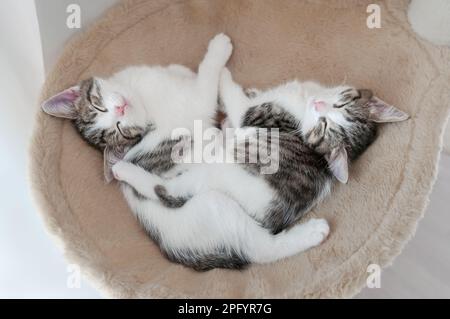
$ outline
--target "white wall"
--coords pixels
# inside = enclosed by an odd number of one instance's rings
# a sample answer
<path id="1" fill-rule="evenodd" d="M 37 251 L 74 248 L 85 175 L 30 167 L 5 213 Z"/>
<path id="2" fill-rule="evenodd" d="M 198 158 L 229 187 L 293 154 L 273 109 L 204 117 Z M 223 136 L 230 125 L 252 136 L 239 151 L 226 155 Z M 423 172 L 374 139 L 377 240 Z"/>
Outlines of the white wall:
<path id="1" fill-rule="evenodd" d="M 0 0 L 0 108 L 2 112 L 0 116 L 0 298 L 52 298 L 84 298 L 97 297 L 98 293 L 83 282 L 80 289 L 67 289 L 67 267 L 61 253 L 47 235 L 29 193 L 27 165 L 28 143 L 32 131 L 34 115 L 38 109 L 37 100 L 44 78 L 44 67 L 34 0 Z"/>
<path id="2" fill-rule="evenodd" d="M 36 7 L 39 23 L 43 52 L 45 70 L 48 72 L 54 64 L 62 52 L 64 44 L 69 38 L 79 31 L 79 29 L 69 29 L 66 25 L 67 15 L 67 7 L 71 4 L 76 4 L 80 6 L 81 27 L 85 28 L 91 23 L 108 8 L 119 0 L 44 0 L 36 0 Z"/>

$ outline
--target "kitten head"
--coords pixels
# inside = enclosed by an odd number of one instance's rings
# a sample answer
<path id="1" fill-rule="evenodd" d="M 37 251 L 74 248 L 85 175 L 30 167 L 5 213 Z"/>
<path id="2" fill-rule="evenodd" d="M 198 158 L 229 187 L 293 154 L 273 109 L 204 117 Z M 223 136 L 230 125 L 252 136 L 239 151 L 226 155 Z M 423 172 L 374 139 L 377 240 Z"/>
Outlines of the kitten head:
<path id="1" fill-rule="evenodd" d="M 54 116 L 73 120 L 74 125 L 84 139 L 93 146 L 101 150 L 126 150 L 141 140 L 143 136 L 150 128 L 146 120 L 146 116 L 145 109 L 138 99 L 125 88 L 118 85 L 108 80 L 97 78 L 91 78 L 82 81 L 77 85 L 63 91 L 43 102 L 42 109 L 47 113 Z"/>
<path id="2" fill-rule="evenodd" d="M 328 91 L 324 96 L 311 98 L 308 102 L 306 116 L 305 139 L 308 144 L 318 152 L 324 155 L 334 176 L 342 183 L 346 183 L 348 179 L 348 159 L 353 160 L 365 151 L 374 140 L 376 136 L 376 123 L 396 122 L 405 120 L 409 118 L 407 114 L 375 97 L 370 90 L 358 90 L 348 87 L 337 87 Z"/>

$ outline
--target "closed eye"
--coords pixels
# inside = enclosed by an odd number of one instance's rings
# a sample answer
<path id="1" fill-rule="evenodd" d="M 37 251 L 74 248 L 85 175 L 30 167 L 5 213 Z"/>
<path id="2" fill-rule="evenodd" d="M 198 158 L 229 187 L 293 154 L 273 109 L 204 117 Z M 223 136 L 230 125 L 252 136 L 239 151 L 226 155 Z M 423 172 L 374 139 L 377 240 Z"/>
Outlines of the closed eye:
<path id="1" fill-rule="evenodd" d="M 324 117 L 323 122 L 323 130 L 325 131 L 326 130 L 328 125 L 328 122 Z"/>
<path id="2" fill-rule="evenodd" d="M 336 108 L 341 108 L 351 103 L 352 102 L 353 102 L 353 100 L 348 102 L 340 105 L 333 104 L 333 107 Z"/>
<path id="3" fill-rule="evenodd" d="M 361 98 L 361 94 L 359 90 L 358 92 L 358 95 L 352 98 L 352 99 L 345 103 L 339 105 L 333 104 L 333 107 L 336 108 L 341 108 L 347 105 L 352 103 L 357 100 Z"/>
<path id="4" fill-rule="evenodd" d="M 125 134 L 121 128 L 121 123 L 119 120 L 116 124 L 117 129 L 120 135 L 124 138 L 130 140 L 137 138 L 135 137 L 129 136 Z"/>

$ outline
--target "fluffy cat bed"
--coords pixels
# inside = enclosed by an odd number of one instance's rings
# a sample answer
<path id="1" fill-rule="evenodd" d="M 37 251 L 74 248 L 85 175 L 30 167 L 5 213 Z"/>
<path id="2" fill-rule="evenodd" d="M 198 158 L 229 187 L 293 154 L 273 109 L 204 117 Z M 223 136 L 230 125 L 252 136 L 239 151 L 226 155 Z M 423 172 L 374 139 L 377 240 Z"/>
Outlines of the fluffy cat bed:
<path id="1" fill-rule="evenodd" d="M 63 55 L 48 78 L 42 95 L 44 99 L 90 75 L 106 76 L 130 64 L 160 64 L 179 63 L 194 67 L 200 60 L 210 37 L 219 32 L 226 32 L 233 40 L 235 49 L 229 65 L 237 81 L 246 86 L 267 87 L 295 77 L 302 80 L 314 79 L 330 85 L 346 81 L 360 87 L 372 88 L 377 95 L 411 114 L 410 121 L 382 126 L 377 140 L 351 168 L 349 184 L 335 187 L 332 195 L 310 214 L 328 219 L 332 233 L 322 245 L 298 256 L 269 265 L 255 265 L 244 271 L 216 270 L 200 273 L 169 262 L 161 254 L 136 221 L 115 183 L 105 185 L 103 178 L 103 162 L 101 154 L 84 143 L 69 122 L 39 113 L 32 146 L 32 185 L 48 228 L 59 239 L 69 260 L 80 265 L 84 274 L 101 290 L 109 296 L 120 297 L 349 297 L 357 293 L 366 283 L 368 264 L 388 265 L 413 235 L 418 221 L 422 217 L 435 176 L 443 130 L 449 110 L 450 49 L 435 47 L 417 38 L 409 27 L 406 15 L 408 1 L 381 1 L 382 29 L 369 29 L 366 25 L 366 6 L 374 1 L 261 1 L 217 0 L 170 1 L 166 0 L 140 1 L 124 1 L 110 10 L 98 23 L 67 45 Z"/>

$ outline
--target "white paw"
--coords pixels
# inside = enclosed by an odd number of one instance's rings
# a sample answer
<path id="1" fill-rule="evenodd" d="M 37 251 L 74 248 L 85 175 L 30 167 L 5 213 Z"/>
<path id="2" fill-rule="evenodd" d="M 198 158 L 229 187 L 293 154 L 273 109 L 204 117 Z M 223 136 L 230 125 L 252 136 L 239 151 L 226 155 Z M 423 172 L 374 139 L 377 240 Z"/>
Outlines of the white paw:
<path id="1" fill-rule="evenodd" d="M 112 172 L 115 179 L 119 181 L 124 181 L 128 175 L 128 174 L 132 169 L 133 164 L 124 161 L 120 161 L 118 162 L 112 166 Z"/>
<path id="2" fill-rule="evenodd" d="M 219 59 L 225 64 L 228 60 L 231 55 L 233 48 L 233 44 L 232 46 L 231 40 L 228 36 L 222 33 L 215 35 L 215 37 L 209 42 L 208 52 L 212 54 Z"/>
<path id="3" fill-rule="evenodd" d="M 311 246 L 311 247 L 316 246 L 323 242 L 325 240 L 329 233 L 330 229 L 328 223 L 325 219 L 311 219 L 303 225 L 308 234 L 307 235 L 307 239 Z"/>

